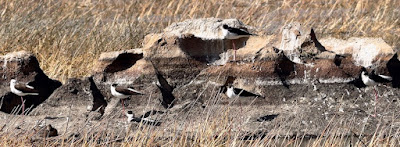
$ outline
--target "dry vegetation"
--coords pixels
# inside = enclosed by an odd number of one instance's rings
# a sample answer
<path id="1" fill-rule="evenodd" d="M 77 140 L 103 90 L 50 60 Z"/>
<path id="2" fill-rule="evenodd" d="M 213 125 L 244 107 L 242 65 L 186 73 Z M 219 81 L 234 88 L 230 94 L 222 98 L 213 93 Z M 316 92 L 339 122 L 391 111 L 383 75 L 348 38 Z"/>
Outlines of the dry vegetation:
<path id="1" fill-rule="evenodd" d="M 21 50 L 28 50 L 34 52 L 39 59 L 41 66 L 50 77 L 63 81 L 71 77 L 80 77 L 89 75 L 94 62 L 101 52 L 141 47 L 142 40 L 146 34 L 160 32 L 169 24 L 187 19 L 208 17 L 229 18 L 237 18 L 248 24 L 261 30 L 266 34 L 278 34 L 284 24 L 294 21 L 298 21 L 305 25 L 314 27 L 319 36 L 332 36 L 344 38 L 355 36 L 381 37 L 393 47 L 399 47 L 400 21 L 400 1 L 394 0 L 377 1 L 365 0 L 336 1 L 332 0 L 306 0 L 302 1 L 288 0 L 281 1 L 271 0 L 256 0 L 252 1 L 238 0 L 233 1 L 217 0 L 207 1 L 203 0 L 189 1 L 179 0 L 165 1 L 151 0 L 147 1 L 129 0 L 113 0 L 97 1 L 89 0 L 79 1 L 57 0 L 0 0 L 0 54 Z"/>
<path id="2" fill-rule="evenodd" d="M 292 135 L 284 131 L 280 124 L 293 122 L 283 120 L 268 124 L 273 128 L 262 133 L 258 130 L 246 133 L 238 131 L 242 124 L 234 124 L 235 118 L 240 116 L 230 115 L 237 112 L 232 112 L 227 105 L 223 106 L 210 104 L 199 114 L 206 121 L 184 121 L 176 119 L 167 123 L 167 128 L 146 125 L 139 123 L 123 123 L 118 116 L 119 113 L 99 121 L 91 121 L 90 118 L 80 124 L 69 129 L 65 128 L 65 130 L 70 130 L 65 133 L 64 128 L 58 128 L 59 132 L 59 136 L 46 138 L 39 137 L 40 133 L 34 129 L 29 129 L 25 131 L 9 127 L 14 125 L 0 124 L 0 146 L 136 146 L 202 146 L 206 147 L 213 146 L 251 146 L 255 147 L 262 146 L 310 146 L 314 147 L 327 146 L 357 146 L 362 147 L 371 146 L 398 146 L 400 139 L 398 137 L 400 133 L 399 128 L 394 125 L 386 125 L 381 122 L 376 124 L 378 126 L 373 134 L 363 133 L 365 131 L 357 129 L 366 127 L 366 122 L 360 123 L 353 120 L 343 123 L 346 118 L 331 118 L 328 124 L 319 136 L 308 135 L 304 134 Z M 18 115 L 9 115 L 8 120 L 16 124 L 20 124 L 27 120 Z M 190 113 L 198 113 L 191 109 L 184 113 L 182 117 L 189 117 Z M 247 111 L 252 107 L 243 107 L 243 111 Z M 354 130 L 360 131 L 363 135 L 354 132 Z M 392 119 L 398 118 L 397 114 Z M 277 138 L 276 134 L 280 134 Z M 158 118 L 166 116 L 164 115 Z"/>
<path id="3" fill-rule="evenodd" d="M 88 76 L 95 61 L 101 52 L 135 48 L 141 47 L 142 40 L 146 34 L 161 32 L 163 28 L 174 22 L 182 21 L 186 19 L 210 17 L 227 18 L 237 18 L 246 24 L 256 27 L 264 33 L 269 35 L 278 34 L 283 25 L 293 21 L 298 21 L 307 26 L 313 26 L 320 37 L 329 36 L 344 38 L 359 36 L 381 37 L 396 49 L 400 47 L 400 0 L 351 0 L 347 1 L 339 0 L 305 0 L 301 1 L 291 0 L 255 0 L 250 2 L 245 0 L 172 0 L 168 1 L 152 0 L 145 1 L 133 0 L 106 0 L 102 1 L 88 0 L 79 1 L 61 0 L 0 0 L 0 54 L 21 50 L 27 50 L 35 53 L 40 62 L 41 68 L 52 78 L 64 81 L 68 78 Z M 219 124 L 206 124 L 198 130 L 199 134 L 182 134 L 177 138 L 165 140 L 166 145 L 186 146 L 193 143 L 197 146 L 232 146 L 289 145 L 294 146 L 301 144 L 295 139 L 288 139 L 282 144 L 277 144 L 268 137 L 248 142 L 239 142 L 232 138 L 221 135 L 215 138 L 214 134 L 225 134 L 229 127 L 229 122 L 219 120 Z M 134 139 L 124 138 L 127 142 L 122 145 L 133 146 L 140 145 L 144 146 L 149 145 L 153 146 L 163 142 L 156 142 L 160 137 L 156 131 L 149 131 L 145 128 L 134 132 Z M 395 147 L 398 140 L 389 138 L 381 139 L 373 135 L 371 140 L 357 141 L 358 146 L 373 146 L 381 144 Z M 343 138 L 327 135 L 323 140 L 319 138 L 307 145 L 320 146 L 340 146 L 344 144 Z M 0 141 L 1 146 L 31 145 L 28 140 L 21 139 L 17 140 L 13 137 L 6 134 L 1 134 Z M 105 145 L 96 140 L 99 136 L 89 134 L 76 142 L 86 145 Z M 61 145 L 65 142 L 61 139 L 57 141 L 43 142 L 50 146 Z M 195 136 L 193 140 L 188 141 L 188 136 Z M 106 145 L 113 145 L 111 141 Z M 219 125 L 218 129 L 213 128 Z"/>

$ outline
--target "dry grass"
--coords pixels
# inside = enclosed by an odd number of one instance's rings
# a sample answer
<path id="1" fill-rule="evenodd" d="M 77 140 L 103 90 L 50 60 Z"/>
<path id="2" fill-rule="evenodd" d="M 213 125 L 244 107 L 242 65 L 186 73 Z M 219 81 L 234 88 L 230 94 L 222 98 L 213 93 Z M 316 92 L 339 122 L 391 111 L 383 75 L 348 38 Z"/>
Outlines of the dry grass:
<path id="1" fill-rule="evenodd" d="M 152 0 L 146 1 L 116 0 L 94 1 L 90 0 L 80 1 L 56 0 L 0 0 L 0 54 L 21 50 L 29 50 L 36 54 L 44 71 L 52 78 L 64 81 L 68 78 L 75 77 L 89 76 L 94 62 L 101 52 L 135 48 L 141 47 L 142 40 L 146 34 L 159 32 L 169 24 L 187 19 L 208 17 L 231 18 L 237 18 L 246 23 L 262 30 L 267 34 L 278 34 L 283 25 L 293 21 L 298 21 L 305 25 L 314 27 L 319 36 L 334 36 L 344 38 L 355 36 L 381 37 L 396 49 L 400 46 L 400 24 L 399 20 L 400 16 L 400 1 L 396 0 L 379 1 L 375 0 L 352 0 L 348 1 L 334 0 L 306 0 L 302 1 L 288 0 L 281 1 L 271 0 L 255 0 L 250 2 L 242 0 L 231 1 L 227 0 L 216 0 L 208 1 L 202 0 L 192 1 L 180 0 L 164 1 Z"/>
<path id="2" fill-rule="evenodd" d="M 319 136 L 308 136 L 299 134 L 298 136 L 286 135 L 274 136 L 277 134 L 287 134 L 279 130 L 286 130 L 281 128 L 279 124 L 292 122 L 283 121 L 271 123 L 273 129 L 269 130 L 263 136 L 259 135 L 253 138 L 245 140 L 243 135 L 249 135 L 237 130 L 242 124 L 234 123 L 237 116 L 228 115 L 231 111 L 228 106 L 222 107 L 211 104 L 206 107 L 199 115 L 204 116 L 205 120 L 201 122 L 193 121 L 186 121 L 182 122 L 176 119 L 170 122 L 165 122 L 168 128 L 150 126 L 137 123 L 127 124 L 123 123 L 114 116 L 97 121 L 86 120 L 86 122 L 72 127 L 69 133 L 62 133 L 56 137 L 45 138 L 35 137 L 39 135 L 33 129 L 26 131 L 19 131 L 9 125 L 7 129 L 1 128 L 0 137 L 0 146 L 201 146 L 205 147 L 214 146 L 248 146 L 252 147 L 265 146 L 308 146 L 317 147 L 324 146 L 328 147 L 333 146 L 358 146 L 360 147 L 389 146 L 397 147 L 400 142 L 400 130 L 392 127 L 397 124 L 382 124 L 385 122 L 380 122 L 374 134 L 358 136 L 352 131 L 365 127 L 366 122 L 359 125 L 354 120 L 344 124 L 348 118 L 337 118 L 333 117 Z M 20 125 L 25 120 L 19 115 L 10 116 L 9 121 Z M 193 112 L 192 108 L 185 115 Z M 256 132 L 248 132 L 258 134 L 257 130 L 253 130 Z M 7 132 L 6 130 L 19 132 Z M 80 135 L 71 135 L 70 133 L 78 134 Z M 393 117 L 398 119 L 398 116 Z M 121 129 L 114 129 L 117 127 Z M 60 128 L 59 131 L 63 132 Z M 117 124 L 121 125 L 113 126 Z"/>

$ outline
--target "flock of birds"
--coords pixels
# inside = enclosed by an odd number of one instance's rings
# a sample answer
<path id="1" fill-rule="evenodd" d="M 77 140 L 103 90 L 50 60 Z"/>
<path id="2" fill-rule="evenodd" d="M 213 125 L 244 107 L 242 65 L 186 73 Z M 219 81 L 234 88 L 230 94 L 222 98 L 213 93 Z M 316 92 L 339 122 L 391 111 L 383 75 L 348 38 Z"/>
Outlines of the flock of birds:
<path id="1" fill-rule="evenodd" d="M 22 112 L 25 112 L 25 102 L 23 97 L 29 95 L 36 95 L 36 96 L 40 94 L 40 92 L 28 83 L 21 83 L 14 79 L 11 79 L 10 84 L 10 88 L 11 92 L 21 97 L 22 105 Z M 121 86 L 117 84 L 112 84 L 110 88 L 112 95 L 117 98 L 121 100 L 124 113 L 125 109 L 124 101 L 128 98 L 133 95 L 143 95 L 143 92 L 138 91 L 132 88 L 128 87 Z M 222 32 L 225 37 L 225 39 L 232 40 L 233 47 L 235 51 L 234 61 L 236 58 L 236 52 L 234 40 L 244 37 L 248 37 L 256 34 L 249 33 L 246 29 L 238 28 L 231 27 L 225 24 L 226 25 L 222 25 Z M 369 72 L 363 67 L 360 77 L 364 85 L 369 86 L 373 86 L 383 82 L 388 82 L 393 79 L 389 76 L 375 74 L 374 71 Z M 236 98 L 240 96 L 249 96 L 262 97 L 251 93 L 244 90 L 233 87 L 233 82 L 234 78 L 229 76 L 225 86 L 224 91 L 228 98 Z M 147 124 L 158 125 L 160 124 L 160 122 L 148 119 L 143 116 L 139 117 L 135 117 L 133 111 L 129 111 L 125 114 L 128 118 L 128 121 L 142 122 L 146 122 Z M 377 101 L 378 97 L 377 93 L 375 88 L 375 101 Z M 166 91 L 165 89 L 161 89 L 159 85 L 159 89 Z M 375 114 L 376 112 L 376 104 L 375 106 Z M 160 83 L 162 84 L 160 80 L 159 78 Z"/>

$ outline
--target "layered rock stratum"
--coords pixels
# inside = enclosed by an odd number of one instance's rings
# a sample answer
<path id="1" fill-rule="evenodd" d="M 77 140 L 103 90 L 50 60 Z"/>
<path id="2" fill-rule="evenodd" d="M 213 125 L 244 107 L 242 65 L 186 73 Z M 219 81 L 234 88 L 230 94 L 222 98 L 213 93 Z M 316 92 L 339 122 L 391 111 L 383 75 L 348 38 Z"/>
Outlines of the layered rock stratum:
<path id="1" fill-rule="evenodd" d="M 90 77 L 79 79 L 71 79 L 62 85 L 58 82 L 47 78 L 41 70 L 35 57 L 28 52 L 14 52 L 0 57 L 1 71 L 1 112 L 12 113 L 21 103 L 19 97 L 11 93 L 9 87 L 9 80 L 15 78 L 28 82 L 35 81 L 40 89 L 40 95 L 27 97 L 26 104 L 32 107 L 25 119 L 22 129 L 28 129 L 30 125 L 37 125 L 34 121 L 45 120 L 57 129 L 59 134 L 81 134 L 80 126 L 94 127 L 96 123 L 109 126 L 114 130 L 125 131 L 125 117 L 121 112 L 119 101 L 111 95 L 110 86 L 115 83 L 130 86 L 144 93 L 144 95 L 131 96 L 126 107 L 139 115 L 155 110 L 164 112 L 149 117 L 163 122 L 158 128 L 166 130 L 183 129 L 179 127 L 171 127 L 172 123 L 179 124 L 190 122 L 192 128 L 196 128 L 195 124 L 203 122 L 207 118 L 219 118 L 222 111 L 231 119 L 236 131 L 246 134 L 251 133 L 271 133 L 278 135 L 321 134 L 331 121 L 337 119 L 341 120 L 340 124 L 354 126 L 353 132 L 345 131 L 338 133 L 346 135 L 374 133 L 378 121 L 388 122 L 386 127 L 398 128 L 399 120 L 390 118 L 396 115 L 399 108 L 398 94 L 400 64 L 397 52 L 380 38 L 351 38 L 346 40 L 335 38 L 318 39 L 313 29 L 298 23 L 292 23 L 282 28 L 282 34 L 271 36 L 262 35 L 232 40 L 224 39 L 221 28 L 223 24 L 245 28 L 254 32 L 261 31 L 246 25 L 236 19 L 206 18 L 174 23 L 158 34 L 150 34 L 145 37 L 141 48 L 102 53 L 97 61 Z M 374 88 L 363 85 L 360 76 L 362 66 L 378 73 L 393 76 L 392 83 L 377 86 L 380 103 L 375 103 Z M 224 93 L 227 80 L 234 86 L 259 96 L 229 99 Z M 236 47 L 236 61 L 233 61 L 233 42 Z M 379 116 L 372 117 L 375 105 Z M 12 118 L 11 114 L 2 114 L 6 118 Z M 229 77 L 235 77 L 230 81 Z M 21 113 L 15 110 L 15 114 Z"/>

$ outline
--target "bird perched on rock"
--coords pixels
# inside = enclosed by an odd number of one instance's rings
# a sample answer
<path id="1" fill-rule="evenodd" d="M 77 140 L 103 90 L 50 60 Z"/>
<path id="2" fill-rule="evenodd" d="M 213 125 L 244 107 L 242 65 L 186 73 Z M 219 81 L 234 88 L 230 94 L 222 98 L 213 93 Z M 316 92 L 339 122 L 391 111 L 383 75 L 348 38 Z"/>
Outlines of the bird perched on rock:
<path id="1" fill-rule="evenodd" d="M 122 106 L 123 106 L 123 110 L 125 113 L 124 108 L 124 104 L 125 98 L 126 100 L 129 96 L 134 95 L 143 95 L 143 93 L 139 91 L 133 89 L 129 87 L 118 86 L 118 84 L 112 84 L 111 87 L 111 94 L 115 97 L 121 100 Z"/>
<path id="2" fill-rule="evenodd" d="M 153 114 L 160 113 L 164 113 L 160 111 L 151 111 L 147 113 L 146 114 L 139 117 L 135 117 L 134 113 L 132 112 L 134 111 L 127 111 L 126 115 L 127 117 L 127 121 L 130 122 L 138 122 L 138 123 L 142 122 L 143 124 L 156 126 L 160 126 L 161 124 L 161 122 L 156 120 L 148 119 L 147 117 Z"/>
<path id="3" fill-rule="evenodd" d="M 237 39 L 245 37 L 249 37 L 254 35 L 255 37 L 255 34 L 252 34 L 248 32 L 245 28 L 237 28 L 231 27 L 225 24 L 223 25 L 222 26 L 222 32 L 225 40 L 226 39 L 232 40 L 232 43 L 235 54 L 234 55 L 234 61 L 236 61 L 236 48 L 234 40 Z"/>
<path id="4" fill-rule="evenodd" d="M 21 97 L 22 105 L 22 113 L 26 112 L 25 111 L 25 106 L 23 98 L 23 96 L 32 95 L 39 95 L 39 91 L 34 88 L 33 86 L 29 85 L 29 83 L 21 83 L 16 81 L 18 80 L 12 79 L 11 78 L 10 85 L 11 92 Z"/>
<path id="5" fill-rule="evenodd" d="M 379 83 L 386 83 L 391 82 L 392 78 L 392 77 L 384 75 L 378 74 L 375 73 L 375 70 L 373 70 L 370 72 L 369 73 L 365 67 L 362 67 L 362 71 L 360 76 L 362 81 L 364 85 L 369 86 L 374 86 L 375 98 L 375 112 L 374 116 L 376 116 L 376 107 L 378 99 L 378 96 L 377 91 L 375 85 L 377 85 Z"/>

